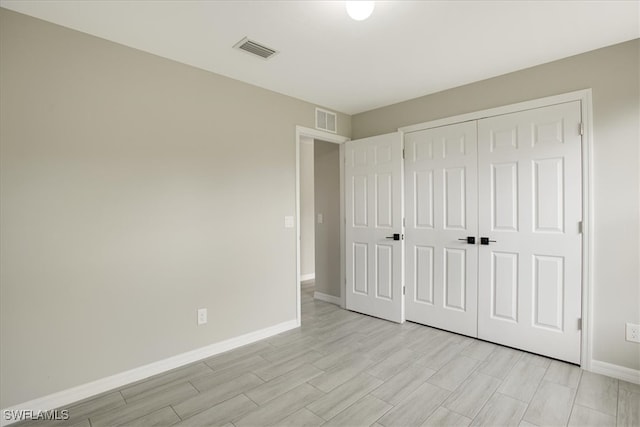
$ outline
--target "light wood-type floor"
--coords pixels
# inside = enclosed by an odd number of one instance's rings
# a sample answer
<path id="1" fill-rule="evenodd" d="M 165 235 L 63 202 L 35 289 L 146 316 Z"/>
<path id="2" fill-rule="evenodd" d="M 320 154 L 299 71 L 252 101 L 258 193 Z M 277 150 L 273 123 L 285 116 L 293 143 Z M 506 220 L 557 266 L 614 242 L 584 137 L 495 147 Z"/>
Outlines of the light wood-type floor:
<path id="1" fill-rule="evenodd" d="M 433 425 L 542 426 L 559 425 L 640 426 L 640 386 L 584 371 L 576 366 L 408 322 L 400 325 L 343 310 L 334 305 L 314 300 L 312 296 L 312 284 L 304 284 L 302 303 L 302 327 L 123 388 L 68 407 L 72 419 L 66 424 L 87 427 L 173 425 L 199 426 L 210 425 L 237 426 L 429 426 Z"/>

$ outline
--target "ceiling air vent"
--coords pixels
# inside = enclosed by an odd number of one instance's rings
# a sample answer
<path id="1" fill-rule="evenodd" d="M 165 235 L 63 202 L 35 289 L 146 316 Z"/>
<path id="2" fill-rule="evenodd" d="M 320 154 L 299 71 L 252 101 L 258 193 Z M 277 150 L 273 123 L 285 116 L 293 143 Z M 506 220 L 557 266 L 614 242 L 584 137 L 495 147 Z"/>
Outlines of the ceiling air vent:
<path id="1" fill-rule="evenodd" d="M 316 128 L 322 130 L 334 133 L 338 132 L 337 131 L 337 118 L 335 113 L 325 110 L 316 107 Z"/>
<path id="2" fill-rule="evenodd" d="M 276 50 L 272 49 L 261 44 L 251 40 L 245 37 L 233 46 L 233 47 L 247 52 L 251 54 L 256 55 L 264 59 L 268 59 L 278 53 Z"/>

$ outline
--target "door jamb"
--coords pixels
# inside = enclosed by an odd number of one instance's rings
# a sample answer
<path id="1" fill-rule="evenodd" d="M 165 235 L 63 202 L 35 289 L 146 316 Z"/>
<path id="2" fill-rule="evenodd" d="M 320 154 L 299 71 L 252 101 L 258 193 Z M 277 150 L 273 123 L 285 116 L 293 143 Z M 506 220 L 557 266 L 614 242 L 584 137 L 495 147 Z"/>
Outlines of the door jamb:
<path id="1" fill-rule="evenodd" d="M 580 101 L 581 109 L 581 117 L 583 129 L 582 136 L 582 181 L 583 185 L 582 200 L 582 214 L 583 218 L 582 239 L 582 296 L 581 368 L 591 371 L 593 346 L 592 331 L 593 305 L 593 268 L 590 261 L 593 257 L 594 216 L 593 201 L 593 156 L 592 152 L 593 140 L 592 88 L 575 91 L 522 102 L 444 118 L 398 128 L 402 135 L 404 144 L 404 135 L 412 132 L 474 120 L 479 120 L 485 118 L 575 101 Z"/>
<path id="2" fill-rule="evenodd" d="M 340 182 L 340 276 L 341 287 L 340 304 L 343 309 L 345 305 L 343 287 L 342 285 L 345 280 L 345 260 L 344 235 L 344 143 L 350 140 L 348 137 L 297 125 L 295 129 L 296 158 L 295 187 L 295 205 L 296 212 L 295 216 L 296 240 L 296 297 L 297 311 L 296 316 L 297 326 L 301 326 L 301 315 L 300 262 L 301 258 L 300 241 L 301 234 L 300 229 L 300 154 L 301 137 L 307 137 L 332 143 L 339 144 Z"/>

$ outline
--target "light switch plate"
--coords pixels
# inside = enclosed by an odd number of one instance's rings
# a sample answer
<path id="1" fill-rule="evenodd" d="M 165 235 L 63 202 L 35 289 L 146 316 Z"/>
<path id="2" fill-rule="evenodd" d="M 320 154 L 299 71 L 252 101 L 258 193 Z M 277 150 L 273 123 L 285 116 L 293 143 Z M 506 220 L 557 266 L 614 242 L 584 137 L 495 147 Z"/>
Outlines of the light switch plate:
<path id="1" fill-rule="evenodd" d="M 206 308 L 202 308 L 197 310 L 197 323 L 198 325 L 202 325 L 207 323 L 207 310 Z"/>
<path id="2" fill-rule="evenodd" d="M 323 222 L 323 215 L 322 213 L 318 213 L 317 216 L 317 222 L 318 224 L 322 224 Z"/>
<path id="3" fill-rule="evenodd" d="M 295 224 L 294 221 L 294 217 L 292 216 L 285 216 L 284 220 L 284 224 L 285 228 L 293 228 Z"/>

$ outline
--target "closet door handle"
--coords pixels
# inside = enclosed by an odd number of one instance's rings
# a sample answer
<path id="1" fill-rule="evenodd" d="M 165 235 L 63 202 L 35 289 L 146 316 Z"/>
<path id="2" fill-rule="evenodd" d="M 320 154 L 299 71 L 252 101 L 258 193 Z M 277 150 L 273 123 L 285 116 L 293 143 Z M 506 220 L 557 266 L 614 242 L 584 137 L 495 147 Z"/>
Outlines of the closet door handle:
<path id="1" fill-rule="evenodd" d="M 487 237 L 480 237 L 480 244 L 483 245 L 489 245 L 491 241 L 492 242 L 496 242 L 495 240 L 491 240 Z"/>
<path id="2" fill-rule="evenodd" d="M 474 236 L 468 236 L 465 238 L 461 238 L 457 240 L 462 241 L 466 241 L 467 244 L 474 244 L 476 243 L 475 238 Z"/>

